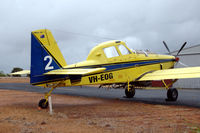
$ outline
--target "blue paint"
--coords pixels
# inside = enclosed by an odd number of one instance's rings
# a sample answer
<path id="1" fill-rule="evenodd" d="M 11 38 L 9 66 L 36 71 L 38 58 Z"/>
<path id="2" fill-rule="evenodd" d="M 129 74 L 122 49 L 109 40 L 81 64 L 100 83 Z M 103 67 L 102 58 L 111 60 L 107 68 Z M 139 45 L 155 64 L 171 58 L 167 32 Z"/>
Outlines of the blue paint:
<path id="1" fill-rule="evenodd" d="M 45 35 L 44 34 L 39 37 L 41 38 L 45 38 Z"/>
<path id="2" fill-rule="evenodd" d="M 161 60 L 157 60 L 149 61 L 133 62 L 129 63 L 118 64 L 110 65 L 106 66 L 106 65 L 102 67 L 105 67 L 106 68 L 106 72 L 107 71 L 118 69 L 124 69 L 130 67 L 138 66 L 152 64 L 161 63 L 173 61 L 173 59 L 165 59 Z"/>
<path id="3" fill-rule="evenodd" d="M 52 76 L 42 75 L 45 73 L 52 70 L 59 69 L 60 69 L 59 65 L 56 64 L 56 61 L 51 56 L 42 46 L 40 43 L 32 33 L 31 35 L 31 76 L 30 74 L 31 83 L 44 82 L 42 81 L 48 80 L 52 80 L 56 78 L 63 78 L 63 76 Z M 52 69 L 46 69 L 45 71 L 45 67 L 49 66 L 48 65 L 47 65 L 50 61 L 49 57 L 48 59 L 47 57 L 45 61 L 44 59 L 46 56 L 50 56 L 50 58 L 52 58 L 52 62 L 49 65 Z M 65 75 L 64 77 L 66 77 Z"/>
<path id="4" fill-rule="evenodd" d="M 31 35 L 31 73 L 30 77 L 31 81 L 31 84 L 34 84 L 48 81 L 52 81 L 56 80 L 69 78 L 69 76 L 67 75 L 42 75 L 45 73 L 56 69 L 60 69 L 59 65 L 59 62 L 56 63 L 56 61 L 45 49 L 36 37 L 32 34 Z M 160 60 L 145 61 L 135 62 L 129 62 L 121 64 L 117 64 L 101 66 L 106 68 L 106 71 L 113 71 L 119 69 L 127 69 L 125 68 L 140 66 L 145 65 L 149 65 L 159 63 L 174 61 L 173 59 L 164 59 Z M 51 63 L 49 58 L 44 58 L 48 56 L 49 56 L 52 58 L 52 62 Z M 49 66 L 52 69 L 45 69 L 46 66 Z M 39 37 L 41 38 L 45 38 L 44 34 Z M 50 62 L 50 64 L 48 65 L 47 64 Z"/>
<path id="5" fill-rule="evenodd" d="M 69 76 L 65 75 L 42 75 L 38 76 L 34 76 L 36 77 L 32 76 L 31 79 L 31 83 L 34 84 L 45 82 L 49 81 L 53 81 L 61 79 L 65 79 Z"/>

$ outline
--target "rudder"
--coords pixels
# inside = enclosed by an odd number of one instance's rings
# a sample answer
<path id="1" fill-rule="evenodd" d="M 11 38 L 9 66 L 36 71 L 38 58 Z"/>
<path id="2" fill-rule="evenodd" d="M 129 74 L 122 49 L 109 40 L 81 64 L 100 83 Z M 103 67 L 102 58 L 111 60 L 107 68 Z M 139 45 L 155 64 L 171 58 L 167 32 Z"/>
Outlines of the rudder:
<path id="1" fill-rule="evenodd" d="M 67 65 L 65 60 L 54 38 L 50 31 L 46 29 L 42 29 L 42 30 L 33 31 L 31 35 L 31 77 L 31 83 L 34 84 L 42 83 L 46 81 L 53 80 L 56 78 L 60 78 L 59 77 L 53 76 L 46 76 L 42 74 L 45 73 L 49 71 L 62 68 Z"/>

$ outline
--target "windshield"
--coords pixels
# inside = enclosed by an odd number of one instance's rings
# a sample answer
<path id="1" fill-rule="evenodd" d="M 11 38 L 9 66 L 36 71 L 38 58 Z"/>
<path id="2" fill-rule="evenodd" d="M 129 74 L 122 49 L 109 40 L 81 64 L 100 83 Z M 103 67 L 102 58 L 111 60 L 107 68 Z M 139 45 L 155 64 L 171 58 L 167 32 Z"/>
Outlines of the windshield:
<path id="1" fill-rule="evenodd" d="M 131 54 L 131 53 L 125 46 L 121 44 L 122 45 L 118 45 L 118 47 L 122 55 L 124 55 Z"/>

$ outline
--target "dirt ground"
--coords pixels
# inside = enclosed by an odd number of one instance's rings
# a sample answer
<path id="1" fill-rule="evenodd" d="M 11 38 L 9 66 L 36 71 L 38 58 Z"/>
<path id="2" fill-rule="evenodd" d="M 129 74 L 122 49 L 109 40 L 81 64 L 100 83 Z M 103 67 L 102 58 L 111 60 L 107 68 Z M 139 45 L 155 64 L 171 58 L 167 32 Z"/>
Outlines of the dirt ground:
<path id="1" fill-rule="evenodd" d="M 139 133 L 158 133 L 162 132 L 167 133 L 200 132 L 200 108 L 194 108 L 175 106 L 155 105 L 136 102 L 130 101 L 121 101 L 116 99 L 112 100 L 108 100 L 96 98 L 90 98 L 74 96 L 64 95 L 52 95 L 53 107 L 53 115 L 50 115 L 48 109 L 42 110 L 37 107 L 38 101 L 45 95 L 37 93 L 18 91 L 8 90 L 0 89 L 0 133 L 66 133 L 101 133 L 103 132 L 108 133 L 112 132 L 117 133 L 130 133 L 134 132 Z"/>
<path id="2" fill-rule="evenodd" d="M 0 83 L 29 83 L 30 81 L 30 79 L 26 77 L 19 77 L 21 78 L 17 77 L 0 77 Z"/>

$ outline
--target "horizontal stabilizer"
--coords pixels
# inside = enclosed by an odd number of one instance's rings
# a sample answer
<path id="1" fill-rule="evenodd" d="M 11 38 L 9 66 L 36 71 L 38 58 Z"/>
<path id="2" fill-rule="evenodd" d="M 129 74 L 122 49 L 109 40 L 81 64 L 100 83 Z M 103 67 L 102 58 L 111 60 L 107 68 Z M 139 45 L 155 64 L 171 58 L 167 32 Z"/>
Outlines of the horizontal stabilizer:
<path id="1" fill-rule="evenodd" d="M 10 75 L 21 75 L 30 74 L 30 70 L 23 70 L 21 71 L 15 72 L 13 73 L 8 74 Z"/>
<path id="2" fill-rule="evenodd" d="M 44 74 L 45 75 L 83 75 L 97 73 L 102 72 L 107 68 L 90 68 L 86 69 L 88 68 L 82 69 L 84 68 L 80 69 L 82 68 L 79 68 L 75 69 L 59 69 L 50 71 Z"/>
<path id="3" fill-rule="evenodd" d="M 141 81 L 156 80 L 173 79 L 177 79 L 194 78 L 200 78 L 200 67 L 188 67 L 186 68 L 179 68 L 171 69 L 159 70 L 151 72 L 144 74 L 144 76 L 143 76 L 136 81 Z"/>

